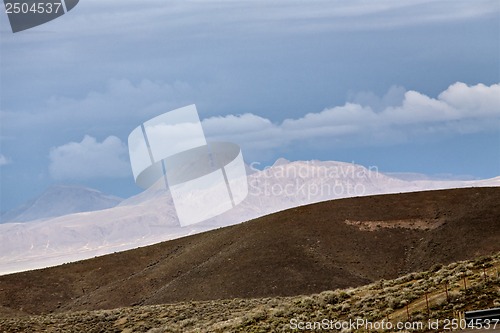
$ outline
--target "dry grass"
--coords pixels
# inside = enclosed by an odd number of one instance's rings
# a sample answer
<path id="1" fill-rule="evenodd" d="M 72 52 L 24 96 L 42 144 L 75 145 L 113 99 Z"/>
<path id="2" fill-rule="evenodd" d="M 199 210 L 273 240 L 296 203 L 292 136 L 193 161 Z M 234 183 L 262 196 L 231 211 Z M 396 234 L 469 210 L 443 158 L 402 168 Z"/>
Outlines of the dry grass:
<path id="1" fill-rule="evenodd" d="M 445 266 L 437 265 L 429 271 L 409 274 L 394 280 L 381 280 L 363 287 L 329 291 L 305 296 L 187 302 L 161 305 L 131 307 L 108 310 L 72 312 L 37 316 L 0 318 L 0 332 L 147 332 L 151 333 L 174 332 L 281 332 L 290 331 L 290 319 L 295 318 L 301 321 L 344 320 L 361 318 L 372 321 L 389 320 L 393 322 L 412 320 L 426 321 L 430 318 L 435 319 L 451 319 L 461 311 L 500 306 L 500 253 L 489 257 L 481 257 L 474 261 L 462 261 Z M 429 303 L 429 313 L 427 310 L 426 293 Z M 448 300 L 445 291 L 445 284 L 448 288 Z M 464 289 L 464 275 L 468 288 Z M 408 303 L 409 319 L 406 307 Z"/>

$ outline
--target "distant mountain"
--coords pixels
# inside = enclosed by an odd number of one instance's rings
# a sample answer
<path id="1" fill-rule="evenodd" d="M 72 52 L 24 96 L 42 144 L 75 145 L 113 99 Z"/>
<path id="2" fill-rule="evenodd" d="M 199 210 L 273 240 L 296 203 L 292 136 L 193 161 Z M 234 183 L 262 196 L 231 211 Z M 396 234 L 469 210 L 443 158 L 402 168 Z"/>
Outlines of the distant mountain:
<path id="1" fill-rule="evenodd" d="M 122 199 L 114 196 L 104 194 L 97 190 L 79 186 L 63 185 L 56 185 L 50 187 L 39 196 L 18 208 L 7 212 L 1 216 L 1 223 L 14 222 L 26 222 L 35 220 L 52 218 L 75 213 L 101 210 L 114 207 L 122 201 Z"/>
<path id="2" fill-rule="evenodd" d="M 477 181 L 434 181 L 430 180 L 406 181 L 390 177 L 373 168 L 368 168 L 351 163 L 328 161 L 299 161 L 291 162 L 281 159 L 272 166 L 263 170 L 254 170 L 248 175 L 249 193 L 246 199 L 234 208 L 220 215 L 200 223 L 184 227 L 179 225 L 171 194 L 165 190 L 151 188 L 131 198 L 124 200 L 114 208 L 98 211 L 72 214 L 46 220 L 22 224 L 7 223 L 0 226 L 0 274 L 49 266 L 152 244 L 230 225 L 236 224 L 290 208 L 333 199 L 381 194 L 467 187 L 485 187 L 500 186 L 500 177 Z"/>

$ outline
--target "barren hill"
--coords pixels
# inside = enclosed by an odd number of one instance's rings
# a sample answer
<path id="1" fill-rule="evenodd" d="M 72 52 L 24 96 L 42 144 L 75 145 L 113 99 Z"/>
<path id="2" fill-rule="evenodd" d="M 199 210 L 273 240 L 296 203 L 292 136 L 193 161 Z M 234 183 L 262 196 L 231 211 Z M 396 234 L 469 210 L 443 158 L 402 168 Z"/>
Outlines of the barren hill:
<path id="1" fill-rule="evenodd" d="M 284 297 L 271 297 L 244 299 L 240 298 L 205 301 L 193 301 L 168 304 L 126 307 L 107 310 L 71 311 L 32 316 L 10 317 L 0 315 L 0 331 L 12 333 L 37 332 L 97 333 L 102 332 L 131 333 L 190 333 L 259 332 L 318 331 L 318 322 L 322 331 L 349 332 L 412 332 L 431 333 L 451 331 L 452 325 L 465 327 L 466 323 L 460 320 L 463 312 L 500 306 L 500 252 L 492 256 L 484 256 L 472 261 L 461 261 L 442 266 L 437 264 L 432 270 L 408 274 L 393 280 L 382 280 L 356 288 L 330 290 L 315 294 Z M 498 325 L 491 321 L 481 324 L 491 330 L 483 330 L 478 326 L 470 330 L 461 330 L 460 333 L 498 332 Z M 386 329 L 374 330 L 369 328 L 378 326 Z M 466 272 L 466 289 L 463 278 Z M 400 329 L 402 323 L 406 329 Z"/>
<path id="2" fill-rule="evenodd" d="M 108 309 L 123 306 L 169 303 L 179 301 L 296 295 L 361 285 L 377 280 L 395 278 L 405 273 L 427 269 L 437 263 L 449 263 L 500 251 L 500 188 L 469 188 L 352 198 L 325 202 L 296 208 L 270 215 L 241 224 L 133 250 L 51 268 L 8 275 L 0 276 L 0 313 L 33 314 L 74 310 Z"/>

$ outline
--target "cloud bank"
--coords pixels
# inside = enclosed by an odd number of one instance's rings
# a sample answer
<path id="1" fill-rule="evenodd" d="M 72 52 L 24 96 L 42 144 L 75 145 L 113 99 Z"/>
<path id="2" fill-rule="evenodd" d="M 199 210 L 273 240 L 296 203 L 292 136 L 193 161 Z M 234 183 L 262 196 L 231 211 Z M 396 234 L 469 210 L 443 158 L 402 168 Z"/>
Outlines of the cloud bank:
<path id="1" fill-rule="evenodd" d="M 58 180 L 75 179 L 80 180 L 98 178 L 116 178 L 130 176 L 131 174 L 126 145 L 118 138 L 114 136 L 109 136 L 100 143 L 93 137 L 86 135 L 81 142 L 71 142 L 51 149 L 49 156 L 50 160 L 49 170 L 51 177 Z"/>
<path id="2" fill-rule="evenodd" d="M 204 118 L 202 124 L 208 140 L 217 141 L 228 141 L 240 144 L 246 157 L 257 160 L 271 151 L 292 148 L 299 145 L 308 149 L 331 147 L 371 146 L 404 143 L 410 141 L 419 141 L 446 135 L 456 135 L 498 130 L 500 126 L 500 84 L 485 85 L 479 84 L 470 86 L 457 81 L 434 98 L 413 90 L 407 91 L 400 87 L 393 87 L 381 99 L 370 93 L 357 94 L 353 101 L 315 113 L 308 113 L 299 118 L 288 118 L 276 123 L 265 117 L 251 113 Z M 51 149 L 49 172 L 54 179 L 86 179 L 107 177 L 112 178 L 127 177 L 131 176 L 126 144 L 116 136 L 110 136 L 100 143 L 92 136 L 86 135 L 81 142 L 71 142 Z"/>
<path id="3" fill-rule="evenodd" d="M 500 84 L 488 86 L 481 84 L 469 86 L 463 83 L 458 82 L 448 87 L 434 99 L 416 91 L 407 91 L 401 94 L 401 88 L 391 89 L 388 94 L 388 98 L 375 101 L 374 106 L 369 103 L 374 98 L 365 98 L 366 104 L 350 102 L 344 105 L 326 109 L 318 113 L 309 113 L 298 119 L 286 119 L 279 123 L 274 123 L 264 117 L 248 113 L 240 115 L 231 115 L 223 117 L 213 117 L 205 119 L 202 124 L 208 137 L 214 140 L 226 140 L 236 142 L 251 151 L 289 146 L 298 142 L 308 143 L 312 148 L 322 140 L 331 145 L 365 145 L 396 144 L 444 134 L 462 134 L 496 130 L 500 127 Z M 401 95 L 400 105 L 392 105 L 397 95 Z M 380 110 L 382 103 L 387 104 Z"/>

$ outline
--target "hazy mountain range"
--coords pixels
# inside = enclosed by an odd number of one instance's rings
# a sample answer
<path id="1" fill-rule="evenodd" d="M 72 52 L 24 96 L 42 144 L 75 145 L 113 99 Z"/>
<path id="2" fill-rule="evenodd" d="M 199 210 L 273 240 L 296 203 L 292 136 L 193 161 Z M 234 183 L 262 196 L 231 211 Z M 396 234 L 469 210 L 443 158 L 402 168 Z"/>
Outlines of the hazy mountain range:
<path id="1" fill-rule="evenodd" d="M 55 185 L 50 187 L 39 196 L 32 200 L 17 208 L 7 212 L 0 217 L 0 223 L 13 222 L 25 222 L 35 220 L 61 216 L 80 212 L 95 211 L 114 207 L 124 199 L 114 196 L 105 194 L 97 190 L 79 186 L 65 185 Z"/>
<path id="2" fill-rule="evenodd" d="M 500 186 L 500 177 L 485 180 L 463 181 L 444 181 L 428 180 L 408 181 L 385 175 L 372 168 L 367 168 L 357 164 L 339 162 L 303 161 L 291 162 L 280 158 L 272 167 L 260 171 L 252 170 L 248 177 L 249 193 L 246 199 L 232 210 L 201 223 L 185 227 L 179 225 L 172 199 L 168 191 L 151 188 L 137 195 L 122 201 L 115 207 L 93 211 L 81 212 L 46 219 L 57 211 L 61 212 L 65 206 L 75 207 L 75 201 L 82 200 L 82 207 L 91 207 L 90 203 L 107 202 L 110 206 L 119 202 L 117 198 L 106 200 L 107 196 L 101 194 L 97 195 L 89 189 L 80 193 L 75 189 L 73 196 L 52 196 L 58 203 L 50 204 L 49 195 L 43 205 L 33 204 L 18 215 L 25 221 L 29 218 L 44 218 L 26 223 L 5 223 L 0 225 L 0 274 L 49 266 L 151 244 L 200 232 L 238 223 L 289 208 L 316 202 L 339 198 L 448 188 Z"/>

